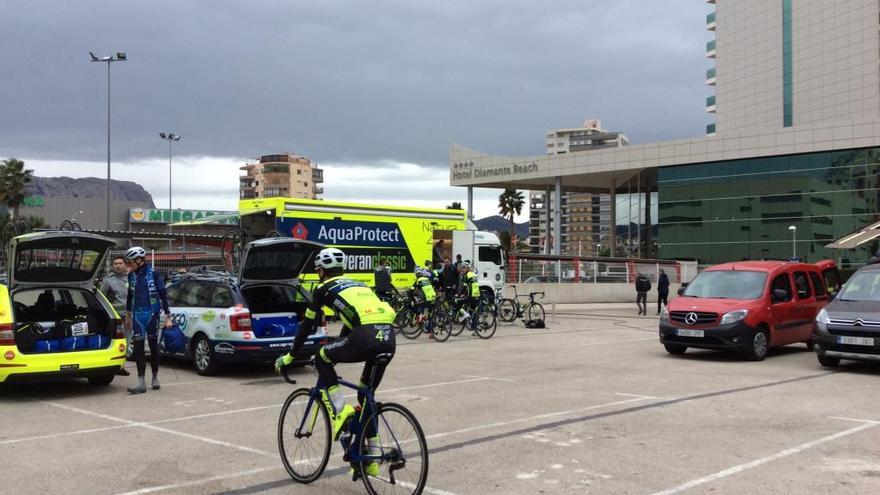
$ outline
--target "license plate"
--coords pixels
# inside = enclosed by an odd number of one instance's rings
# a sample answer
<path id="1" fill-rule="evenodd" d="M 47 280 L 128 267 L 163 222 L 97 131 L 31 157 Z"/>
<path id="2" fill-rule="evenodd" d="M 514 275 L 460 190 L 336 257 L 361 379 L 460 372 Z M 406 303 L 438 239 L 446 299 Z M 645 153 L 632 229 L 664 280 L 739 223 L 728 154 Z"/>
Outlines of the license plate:
<path id="1" fill-rule="evenodd" d="M 838 336 L 837 340 L 839 344 L 859 345 L 866 346 L 874 346 L 875 342 L 874 338 L 857 337 L 849 336 Z"/>
<path id="2" fill-rule="evenodd" d="M 676 332 L 678 336 L 687 337 L 696 337 L 700 338 L 704 337 L 704 331 L 702 330 L 678 329 L 677 328 Z"/>
<path id="3" fill-rule="evenodd" d="M 79 364 L 66 364 L 60 366 L 60 370 L 62 371 L 69 370 L 74 370 L 79 369 Z"/>

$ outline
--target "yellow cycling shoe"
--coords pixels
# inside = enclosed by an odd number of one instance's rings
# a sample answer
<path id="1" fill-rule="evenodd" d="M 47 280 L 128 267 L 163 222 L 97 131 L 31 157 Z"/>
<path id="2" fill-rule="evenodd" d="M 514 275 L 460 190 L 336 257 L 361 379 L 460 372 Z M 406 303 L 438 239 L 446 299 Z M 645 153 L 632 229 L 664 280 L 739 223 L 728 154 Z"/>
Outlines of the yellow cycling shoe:
<path id="1" fill-rule="evenodd" d="M 331 418 L 332 425 L 333 439 L 337 441 L 344 426 L 348 421 L 356 412 L 353 406 L 346 403 L 336 416 Z"/>
<path id="2" fill-rule="evenodd" d="M 379 462 L 370 462 L 365 465 L 364 469 L 364 473 L 369 476 L 373 476 L 374 477 L 379 475 Z M 349 471 L 349 475 L 353 476 L 355 473 L 355 468 L 352 466 Z"/>

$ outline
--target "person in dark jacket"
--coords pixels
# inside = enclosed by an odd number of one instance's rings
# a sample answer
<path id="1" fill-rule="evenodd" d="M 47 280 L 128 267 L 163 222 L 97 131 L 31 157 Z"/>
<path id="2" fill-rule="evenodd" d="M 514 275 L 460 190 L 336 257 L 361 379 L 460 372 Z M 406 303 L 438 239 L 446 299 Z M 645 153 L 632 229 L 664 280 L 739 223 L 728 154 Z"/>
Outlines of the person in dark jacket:
<path id="1" fill-rule="evenodd" d="M 391 268 L 387 266 L 387 259 L 383 257 L 379 259 L 379 263 L 374 272 L 374 288 L 376 294 L 380 300 L 386 301 L 390 294 L 396 290 L 392 284 L 391 277 Z"/>
<path id="2" fill-rule="evenodd" d="M 658 290 L 658 306 L 657 314 L 659 315 L 663 306 L 668 304 L 669 286 L 669 279 L 662 267 L 659 271 L 658 284 L 657 290 Z"/>
<path id="3" fill-rule="evenodd" d="M 651 283 L 649 279 L 646 275 L 639 273 L 635 282 L 637 294 L 637 304 L 639 311 L 639 315 L 646 315 L 646 308 L 647 294 L 651 288 Z"/>
<path id="4" fill-rule="evenodd" d="M 459 274 L 456 265 L 450 262 L 449 258 L 444 258 L 443 277 L 444 293 L 446 297 L 452 297 L 456 294 L 459 280 Z"/>

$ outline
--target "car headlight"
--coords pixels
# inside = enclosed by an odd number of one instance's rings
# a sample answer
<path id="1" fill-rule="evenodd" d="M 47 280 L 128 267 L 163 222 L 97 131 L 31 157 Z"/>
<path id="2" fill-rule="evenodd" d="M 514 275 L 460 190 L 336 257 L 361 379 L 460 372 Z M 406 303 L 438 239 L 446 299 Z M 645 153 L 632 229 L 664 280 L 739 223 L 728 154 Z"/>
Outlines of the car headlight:
<path id="1" fill-rule="evenodd" d="M 816 322 L 822 325 L 827 325 L 830 321 L 827 311 L 823 308 L 819 312 L 816 317 Z"/>
<path id="2" fill-rule="evenodd" d="M 669 319 L 669 314 L 668 310 L 664 307 L 661 312 L 660 315 L 660 321 L 668 321 Z"/>
<path id="3" fill-rule="evenodd" d="M 747 310 L 738 310 L 730 312 L 723 315 L 721 321 L 721 325 L 734 323 L 743 320 L 746 316 L 748 312 Z"/>

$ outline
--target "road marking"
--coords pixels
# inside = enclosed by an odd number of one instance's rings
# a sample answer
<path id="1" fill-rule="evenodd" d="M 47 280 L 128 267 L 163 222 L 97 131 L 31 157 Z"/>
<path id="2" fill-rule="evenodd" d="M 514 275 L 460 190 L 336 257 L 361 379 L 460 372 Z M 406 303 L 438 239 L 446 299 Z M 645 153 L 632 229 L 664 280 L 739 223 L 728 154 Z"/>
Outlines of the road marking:
<path id="1" fill-rule="evenodd" d="M 880 421 L 864 419 L 854 418 L 835 416 L 829 416 L 829 419 L 835 419 L 847 421 L 865 423 L 880 424 Z"/>
<path id="2" fill-rule="evenodd" d="M 553 417 L 579 413 L 592 410 L 648 400 L 640 397 L 601 404 L 570 410 L 548 413 L 506 421 L 474 426 L 461 429 L 427 435 L 425 440 L 429 440 L 483 429 L 503 427 L 519 423 L 533 421 Z"/>
<path id="3" fill-rule="evenodd" d="M 123 419 L 82 410 L 72 409 L 87 414 L 116 422 L 123 422 L 121 425 L 72 431 L 0 441 L 0 445 L 20 443 L 29 441 L 46 440 L 69 436 L 92 433 L 143 426 L 144 427 L 162 424 L 234 414 L 244 413 L 275 408 L 280 409 L 283 404 L 276 404 L 198 414 L 152 421 L 138 422 Z M 497 378 L 468 375 L 472 378 L 460 380 L 440 382 L 385 390 L 381 390 L 382 394 L 394 392 L 465 383 L 469 383 L 490 380 L 505 381 Z M 50 403 L 56 407 L 66 408 L 71 406 L 64 406 L 58 403 Z M 346 397 L 353 397 L 357 394 L 351 394 Z"/>
<path id="4" fill-rule="evenodd" d="M 566 344 L 567 347 L 584 347 L 602 345 L 614 344 L 629 343 L 651 341 L 657 341 L 657 337 L 652 337 L 650 338 L 643 338 L 623 340 L 615 340 L 595 342 L 591 342 L 583 344 L 577 344 L 573 345 L 569 344 Z"/>
<path id="5" fill-rule="evenodd" d="M 117 495 L 141 495 L 168 490 L 174 490 L 206 483 L 239 477 L 252 475 L 284 468 L 277 466 L 275 467 L 268 467 L 233 473 L 215 476 L 213 477 L 179 483 L 145 488 L 133 491 L 125 492 Z"/>
<path id="6" fill-rule="evenodd" d="M 659 400 L 675 400 L 678 398 L 662 397 L 652 396 L 636 394 L 618 392 L 614 394 L 616 395 L 641 398 Z"/>
<path id="7" fill-rule="evenodd" d="M 653 495 L 673 495 L 697 486 L 721 479 L 741 472 L 779 459 L 802 452 L 811 448 L 870 428 L 876 427 L 880 422 L 872 421 L 867 421 L 858 426 L 808 442 L 793 447 L 771 455 L 767 456 L 720 471 L 700 478 L 695 479 L 671 488 L 652 494 Z"/>
<path id="8" fill-rule="evenodd" d="M 108 415 L 82 409 L 53 402 L 43 402 L 54 407 L 120 423 L 134 427 L 138 427 L 170 434 L 214 445 L 228 447 L 250 453 L 260 454 L 264 456 L 275 457 L 275 454 L 260 450 L 228 442 L 168 429 L 145 423 L 140 423 Z"/>

